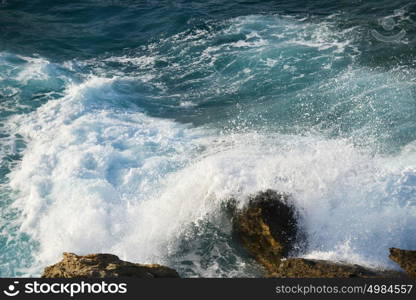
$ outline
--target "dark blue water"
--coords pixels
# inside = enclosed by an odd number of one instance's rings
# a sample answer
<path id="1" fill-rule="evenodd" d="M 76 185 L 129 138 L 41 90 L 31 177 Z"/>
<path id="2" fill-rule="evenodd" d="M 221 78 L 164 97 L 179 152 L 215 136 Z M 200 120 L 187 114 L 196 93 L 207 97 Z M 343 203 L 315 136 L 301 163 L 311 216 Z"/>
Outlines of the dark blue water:
<path id="1" fill-rule="evenodd" d="M 416 208 L 416 109 L 415 82 L 416 6 L 408 1 L 117 1 L 0 1 L 0 212 L 0 276 L 38 275 L 44 266 L 58 260 L 63 251 L 80 253 L 110 252 L 130 261 L 163 263 L 174 267 L 185 277 L 204 276 L 215 277 L 256 276 L 260 270 L 231 239 L 229 219 L 223 214 L 223 203 L 232 196 L 242 205 L 250 194 L 270 188 L 292 194 L 302 215 L 309 247 L 300 254 L 306 257 L 342 260 L 371 266 L 394 267 L 387 259 L 388 247 L 415 248 Z"/>

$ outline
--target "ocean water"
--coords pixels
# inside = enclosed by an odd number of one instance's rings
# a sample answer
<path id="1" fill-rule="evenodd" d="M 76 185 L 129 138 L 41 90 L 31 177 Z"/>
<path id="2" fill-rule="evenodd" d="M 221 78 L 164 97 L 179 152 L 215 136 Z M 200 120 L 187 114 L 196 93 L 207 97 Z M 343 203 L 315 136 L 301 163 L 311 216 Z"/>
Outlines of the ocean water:
<path id="1" fill-rule="evenodd" d="M 38 276 L 45 266 L 59 261 L 63 252 L 87 253 L 108 252 L 130 261 L 165 264 L 177 269 L 183 277 L 257 277 L 260 269 L 232 238 L 230 222 L 224 212 L 224 205 L 232 196 L 242 206 L 250 195 L 269 188 L 292 194 L 308 244 L 297 256 L 351 262 L 373 267 L 397 268 L 388 258 L 388 247 L 416 248 L 416 15 L 416 6 L 410 1 L 328 1 L 207 0 L 203 1 L 109 0 L 58 1 L 46 0 L 1 0 L 0 9 L 0 277 Z"/>

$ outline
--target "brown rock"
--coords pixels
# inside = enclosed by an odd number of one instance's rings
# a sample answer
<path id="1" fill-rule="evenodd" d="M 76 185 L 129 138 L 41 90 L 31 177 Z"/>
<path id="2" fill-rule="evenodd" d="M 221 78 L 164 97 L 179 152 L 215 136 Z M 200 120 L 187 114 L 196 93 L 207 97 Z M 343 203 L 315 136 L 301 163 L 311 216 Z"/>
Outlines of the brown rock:
<path id="1" fill-rule="evenodd" d="M 232 212 L 233 220 L 233 229 L 240 241 L 242 246 L 267 270 L 267 277 L 308 278 L 349 278 L 353 277 L 386 278 L 406 277 L 405 273 L 387 270 L 374 270 L 357 265 L 320 260 L 297 258 L 286 258 L 290 252 L 293 256 L 295 248 L 303 243 L 302 231 L 298 224 L 299 216 L 288 195 L 269 190 L 260 193 L 250 199 L 248 205 L 244 208 L 238 211 L 232 201 L 228 208 Z M 407 255 L 403 261 L 408 269 L 416 270 L 414 266 L 415 256 Z"/>
<path id="2" fill-rule="evenodd" d="M 411 277 L 412 277 L 416 278 L 416 251 L 414 250 L 403 250 L 396 248 L 390 248 L 390 253 L 389 258 L 398 264 L 404 270 L 405 270 L 407 274 Z"/>
<path id="3" fill-rule="evenodd" d="M 298 236 L 297 213 L 294 207 L 290 202 L 290 197 L 285 194 L 280 194 L 271 190 L 267 190 L 266 192 L 262 192 L 250 199 L 248 204 L 243 210 L 235 210 L 233 216 L 233 230 L 241 242 L 242 246 L 260 263 L 270 272 L 274 271 L 275 265 L 279 264 L 281 258 L 286 257 L 290 251 L 294 249 L 294 246 Z"/>
<path id="4" fill-rule="evenodd" d="M 42 276 L 44 278 L 110 278 L 125 277 L 148 278 L 178 278 L 179 276 L 175 270 L 167 267 L 155 264 L 150 264 L 146 265 L 142 264 L 138 264 L 120 260 L 117 256 L 110 254 L 92 254 L 84 256 L 79 256 L 72 253 L 63 253 L 63 260 L 53 265 L 46 267 Z"/>
<path id="5" fill-rule="evenodd" d="M 365 278 L 389 278 L 406 277 L 403 273 L 394 271 L 374 270 L 365 268 L 359 265 L 353 264 L 338 263 L 329 261 L 298 258 L 289 258 L 280 262 L 280 264 L 276 265 L 274 272 L 271 272 L 268 277 L 289 278 L 352 278 L 356 277 Z"/>

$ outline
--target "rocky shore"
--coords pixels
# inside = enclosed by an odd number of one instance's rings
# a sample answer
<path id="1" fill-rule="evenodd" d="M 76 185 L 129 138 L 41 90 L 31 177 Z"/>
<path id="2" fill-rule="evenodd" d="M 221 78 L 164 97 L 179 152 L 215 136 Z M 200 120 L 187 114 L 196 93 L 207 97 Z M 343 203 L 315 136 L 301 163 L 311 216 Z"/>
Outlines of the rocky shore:
<path id="1" fill-rule="evenodd" d="M 395 248 L 390 248 L 390 254 L 389 258 L 395 262 L 411 277 L 416 278 L 416 251 L 407 250 L 403 250 Z"/>
<path id="2" fill-rule="evenodd" d="M 115 278 L 124 277 L 147 278 L 180 278 L 176 270 L 163 266 L 155 264 L 140 264 L 123 261 L 119 259 L 116 255 L 108 254 L 92 254 L 84 256 L 79 256 L 72 253 L 64 253 L 62 261 L 61 261 L 56 264 L 46 267 L 42 275 L 43 278 Z"/>
<path id="3" fill-rule="evenodd" d="M 390 278 L 411 277 L 416 278 L 416 251 L 391 248 L 389 257 L 401 267 L 404 271 L 371 269 L 360 265 L 322 260 L 306 259 L 297 256 L 307 244 L 303 231 L 299 224 L 300 214 L 293 205 L 290 195 L 269 191 L 261 192 L 249 199 L 248 204 L 242 209 L 236 208 L 235 201 L 230 200 L 228 207 L 233 226 L 233 234 L 247 252 L 251 256 L 265 269 L 264 277 L 285 278 L 351 278 L 355 277 L 372 278 Z M 117 256 L 110 254 L 94 254 L 81 256 L 71 253 L 64 253 L 63 260 L 54 265 L 45 268 L 42 278 L 98 278 L 121 277 L 152 278 L 179 278 L 178 272 L 168 267 L 154 264 L 148 265 L 128 262 L 120 260 Z"/>
<path id="4" fill-rule="evenodd" d="M 370 269 L 359 265 L 321 260 L 304 259 L 296 256 L 307 243 L 298 221 L 300 217 L 292 203 L 289 195 L 270 190 L 260 193 L 250 199 L 247 206 L 241 209 L 232 208 L 233 227 L 236 237 L 247 251 L 257 262 L 263 266 L 266 272 L 265 277 L 312 278 L 344 278 L 357 277 L 386 278 L 415 276 L 416 271 L 416 251 L 402 250 L 394 248 L 390 249 L 390 258 L 401 266 L 405 273 L 393 270 L 380 270 Z"/>

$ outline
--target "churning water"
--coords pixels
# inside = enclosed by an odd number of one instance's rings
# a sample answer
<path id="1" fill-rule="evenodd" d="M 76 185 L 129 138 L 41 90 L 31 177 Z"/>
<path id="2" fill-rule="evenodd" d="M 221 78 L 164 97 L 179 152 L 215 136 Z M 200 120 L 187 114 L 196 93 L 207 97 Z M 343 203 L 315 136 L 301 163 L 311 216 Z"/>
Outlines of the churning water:
<path id="1" fill-rule="evenodd" d="M 223 203 L 232 196 L 243 204 L 249 195 L 267 189 L 291 193 L 301 214 L 309 245 L 300 254 L 305 257 L 340 260 L 372 266 L 395 267 L 388 259 L 388 247 L 416 248 L 416 131 L 415 6 L 406 1 L 216 1 L 147 1 L 143 0 L 33 1 L 3 0 L 0 5 L 0 277 L 39 275 L 43 267 L 59 260 L 63 251 L 79 253 L 110 252 L 130 261 L 163 263 L 175 268 L 185 277 L 254 277 L 259 270 L 231 239 L 229 219 L 223 213 Z"/>

